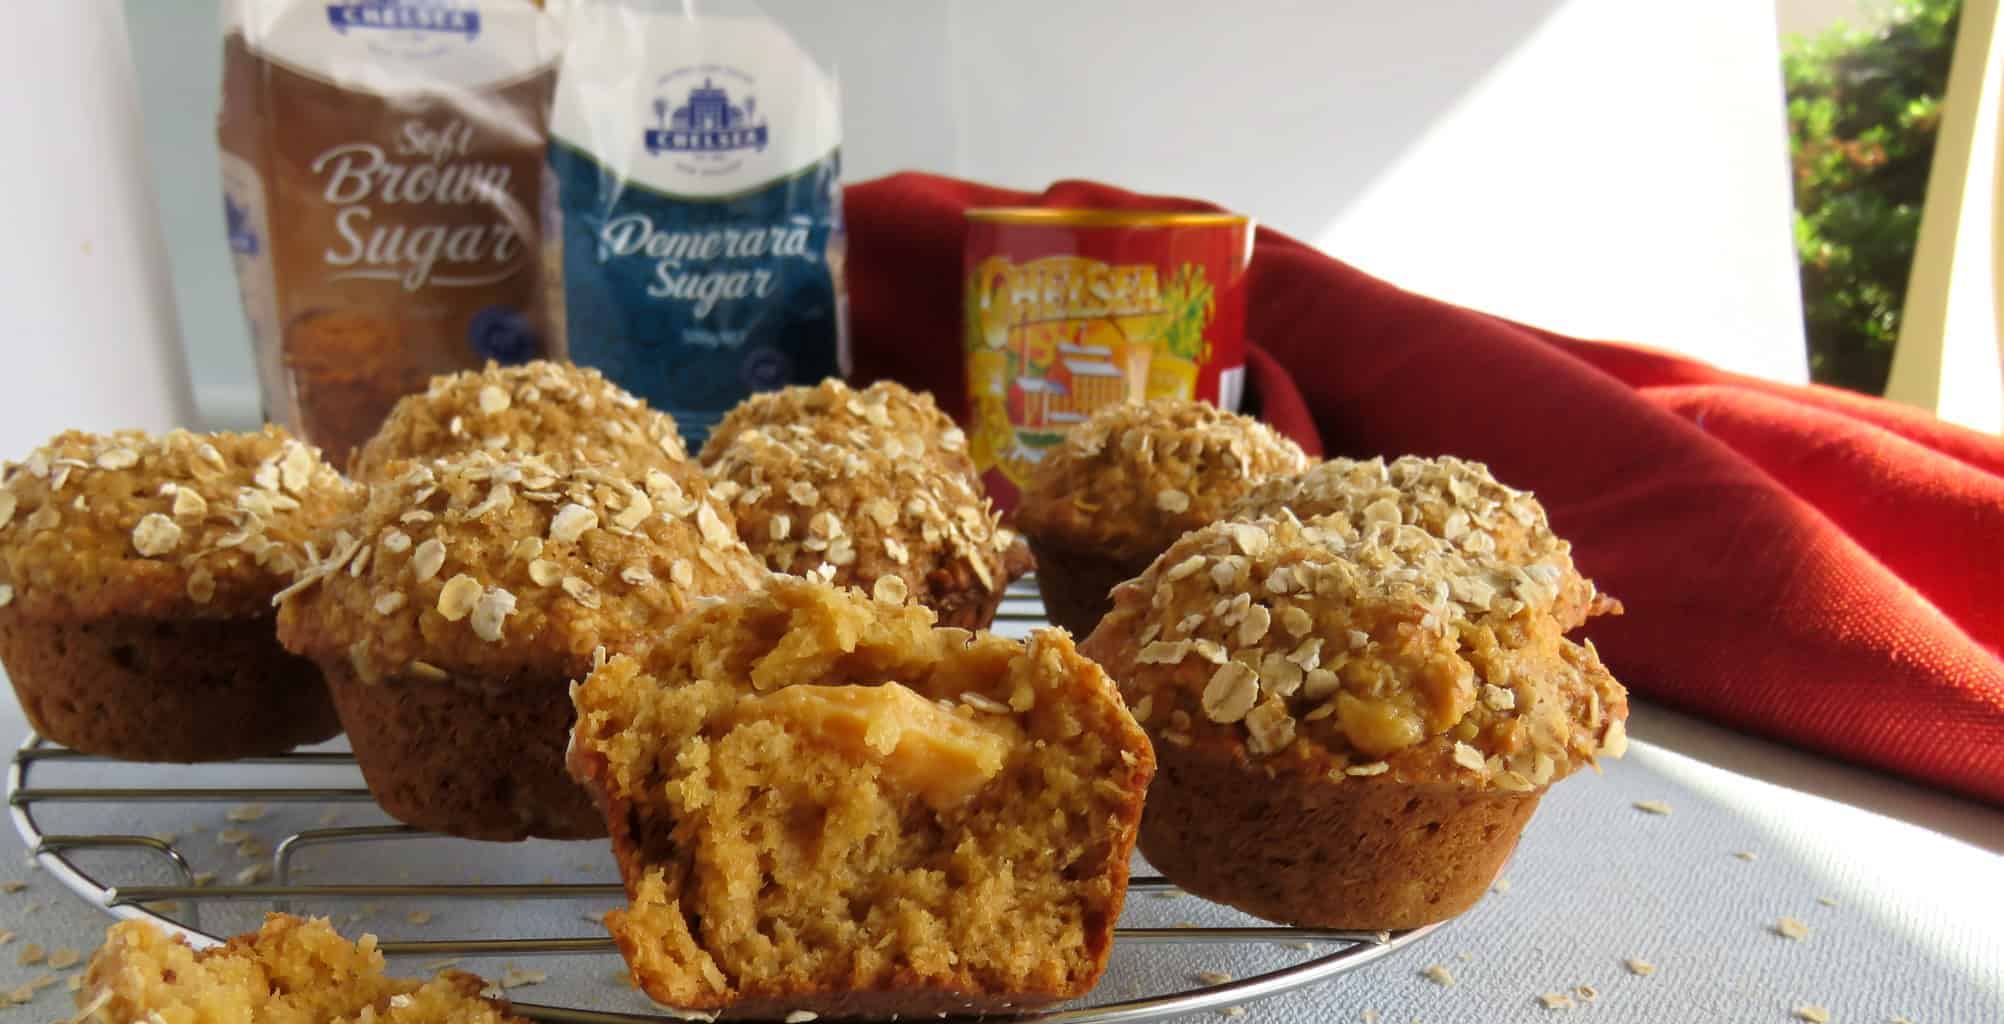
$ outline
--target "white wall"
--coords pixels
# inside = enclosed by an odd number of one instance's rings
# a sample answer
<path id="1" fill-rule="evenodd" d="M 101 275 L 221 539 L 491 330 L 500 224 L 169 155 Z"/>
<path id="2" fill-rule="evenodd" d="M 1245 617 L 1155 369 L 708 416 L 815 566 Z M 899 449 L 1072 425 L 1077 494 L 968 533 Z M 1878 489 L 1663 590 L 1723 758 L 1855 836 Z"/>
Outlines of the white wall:
<path id="1" fill-rule="evenodd" d="M 166 269 L 168 258 L 156 215 L 153 180 L 144 173 L 138 91 L 125 57 L 128 46 L 125 20 L 115 3 L 31 4 L 13 10 L 0 41 L 0 136 L 12 140 L 11 156 L 0 164 L 0 300 L 6 318 L 0 349 L 5 357 L 7 395 L 0 402 L 0 459 L 17 459 L 60 429 L 166 428 L 191 418 L 192 402 Z"/>
<path id="2" fill-rule="evenodd" d="M 1774 7 L 1748 0 L 1696 0 L 1674 5 L 1615 0 L 1437 0 L 1399 5 L 1363 0 L 1171 6 L 1150 0 L 971 2 L 964 0 L 769 0 L 767 7 L 837 69 L 844 87 L 847 176 L 853 180 L 913 167 L 1032 189 L 1070 175 L 1096 177 L 1138 189 L 1203 196 L 1242 210 L 1401 285 L 1563 331 L 1674 347 L 1736 369 L 1794 381 L 1807 376 L 1794 263 Z M 217 63 L 211 25 L 174 4 L 127 0 L 186 330 L 204 403 L 227 418 L 255 415 L 248 357 L 220 240 L 210 128 Z"/>

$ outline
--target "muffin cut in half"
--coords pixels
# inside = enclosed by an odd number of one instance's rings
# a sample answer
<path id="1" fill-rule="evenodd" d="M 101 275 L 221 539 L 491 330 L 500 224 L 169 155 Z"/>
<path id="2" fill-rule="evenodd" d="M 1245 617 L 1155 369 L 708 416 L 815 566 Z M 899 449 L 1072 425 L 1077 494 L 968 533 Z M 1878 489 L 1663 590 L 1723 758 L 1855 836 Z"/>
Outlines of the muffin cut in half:
<path id="1" fill-rule="evenodd" d="M 1026 643 L 934 625 L 931 613 L 814 582 L 776 576 L 765 588 L 709 606 L 677 624 L 644 661 L 615 656 L 578 686 L 570 768 L 601 800 L 631 905 L 605 919 L 639 985 L 657 1001 L 677 1008 L 777 1017 L 802 1011 L 841 1017 L 998 1012 L 1079 996 L 1104 970 L 1126 889 L 1129 856 L 1154 763 L 1150 748 L 1104 673 L 1057 631 L 1036 632 Z"/>
<path id="2" fill-rule="evenodd" d="M 355 451 L 351 468 L 357 479 L 368 480 L 380 475 L 391 462 L 402 459 L 430 459 L 476 451 L 532 453 L 574 461 L 623 464 L 637 474 L 652 468 L 666 469 L 687 459 L 686 447 L 673 418 L 605 378 L 598 370 L 559 362 L 541 360 L 505 367 L 490 363 L 482 370 L 434 376 L 426 390 L 400 398 L 373 437 Z"/>
<path id="3" fill-rule="evenodd" d="M 83 1024 L 526 1024 L 509 1013 L 505 1004 L 480 997 L 486 983 L 474 975 L 449 970 L 428 981 L 389 977 L 373 934 L 352 943 L 338 935 L 325 918 L 308 919 L 269 913 L 258 931 L 236 937 L 224 945 L 199 951 L 147 921 L 125 921 L 108 928 L 105 944 L 93 955 L 75 997 L 79 1012 L 71 1021 Z"/>
<path id="4" fill-rule="evenodd" d="M 570 720 L 569 684 L 590 670 L 593 650 L 638 651 L 650 644 L 703 595 L 743 591 L 766 576 L 692 464 L 641 474 L 619 465 L 561 466 L 537 456 L 476 452 L 433 461 L 393 463 L 369 489 L 368 501 L 334 531 L 326 557 L 306 569 L 284 596 L 277 626 L 285 646 L 320 663 L 369 789 L 386 812 L 408 824 L 473 839 L 586 838 L 604 834 L 591 800 L 564 772 Z"/>
<path id="5" fill-rule="evenodd" d="M 1038 463 L 1015 512 L 1015 523 L 1027 538 L 1036 563 L 1039 586 L 1052 622 L 1083 638 L 1109 608 L 1113 586 L 1140 574 L 1154 558 L 1184 533 L 1217 520 L 1256 484 L 1275 476 L 1299 473 L 1310 464 L 1304 452 L 1292 441 L 1255 419 L 1223 411 L 1208 403 L 1184 399 L 1159 399 L 1105 407 L 1074 429 Z"/>
<path id="6" fill-rule="evenodd" d="M 1274 921 L 1309 927 L 1374 930 L 1414 927 L 1447 918 L 1474 904 L 1502 868 L 1546 787 L 1596 757 L 1625 750 L 1626 695 L 1590 647 L 1567 641 L 1554 610 L 1559 588 L 1493 556 L 1467 554 L 1415 526 L 1376 521 L 1360 531 L 1338 517 L 1302 523 L 1285 513 L 1278 519 L 1221 522 L 1184 536 L 1138 579 L 1116 589 L 1114 609 L 1082 647 L 1114 677 L 1157 747 L 1162 770 L 1151 791 L 1140 844 L 1152 865 L 1187 890 Z"/>
<path id="7" fill-rule="evenodd" d="M 282 649 L 273 634 L 272 598 L 314 554 L 314 537 L 354 499 L 350 488 L 312 449 L 276 428 L 245 434 L 64 433 L 0 475 L 0 655 L 25 714 L 39 734 L 80 751 L 130 760 L 192 762 L 269 755 L 332 737 L 341 731 L 316 667 Z"/>

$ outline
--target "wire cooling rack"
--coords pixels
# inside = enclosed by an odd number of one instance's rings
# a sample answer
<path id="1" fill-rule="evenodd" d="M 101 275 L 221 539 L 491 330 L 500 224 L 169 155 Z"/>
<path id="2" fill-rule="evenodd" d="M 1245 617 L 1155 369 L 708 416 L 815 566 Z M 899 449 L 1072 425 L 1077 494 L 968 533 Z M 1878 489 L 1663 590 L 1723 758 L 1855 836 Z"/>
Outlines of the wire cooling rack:
<path id="1" fill-rule="evenodd" d="M 624 899 L 609 850 L 603 843 L 534 841 L 505 844 L 452 839 L 394 823 L 377 810 L 349 753 L 337 745 L 214 765 L 136 765 L 66 750 L 31 734 L 16 751 L 6 780 L 10 816 L 37 863 L 79 897 L 119 919 L 147 919 L 204 947 L 254 927 L 267 909 L 329 916 L 349 934 L 362 929 L 384 935 L 383 953 L 428 971 L 457 963 L 499 979 L 517 1014 L 536 1020 L 580 1024 L 633 1024 L 673 1020 L 627 985 L 615 949 L 596 917 Z M 1385 934 L 1278 927 L 1182 894 L 1161 877 L 1137 873 L 1115 938 L 1114 965 L 1097 991 L 1083 1001 L 1006 1018 L 1024 1024 L 1134 1024 L 1240 1005 L 1353 972 L 1424 937 L 1433 927 Z M 1045 621 L 1033 582 L 1012 586 L 996 630 L 1017 635 Z M 1256 966 L 1246 977 L 1231 979 L 1208 970 L 1185 970 L 1178 956 L 1202 956 L 1187 967 L 1228 960 Z M 555 970 L 494 966 L 511 958 Z"/>

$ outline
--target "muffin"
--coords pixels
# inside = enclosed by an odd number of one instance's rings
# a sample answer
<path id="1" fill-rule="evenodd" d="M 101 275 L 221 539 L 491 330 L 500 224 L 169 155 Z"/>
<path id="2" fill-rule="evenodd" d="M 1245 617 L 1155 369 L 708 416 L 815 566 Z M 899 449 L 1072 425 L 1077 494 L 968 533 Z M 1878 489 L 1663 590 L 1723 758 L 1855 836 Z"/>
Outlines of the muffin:
<path id="1" fill-rule="evenodd" d="M 1116 584 L 1136 576 L 1182 534 L 1217 520 L 1256 484 L 1275 476 L 1295 474 L 1307 468 L 1309 459 L 1295 443 L 1256 420 L 1189 399 L 1161 399 L 1106 407 L 1072 431 L 1042 458 L 1027 484 L 1015 513 L 1015 526 L 1024 533 L 1035 556 L 1039 585 L 1051 621 L 1078 636 L 1088 635 L 1109 607 L 1108 594 Z"/>
<path id="2" fill-rule="evenodd" d="M 1339 458 L 1321 462 L 1300 475 L 1274 478 L 1260 484 L 1228 509 L 1227 519 L 1275 517 L 1286 511 L 1305 521 L 1334 515 L 1358 530 L 1378 521 L 1415 526 L 1447 541 L 1458 550 L 1473 555 L 1494 555 L 1557 589 L 1554 612 L 1565 630 L 1579 626 L 1591 615 L 1621 612 L 1620 602 L 1598 593 L 1592 581 L 1581 575 L 1572 561 L 1570 544 L 1552 533 L 1544 507 L 1528 492 L 1515 490 L 1497 481 L 1484 464 L 1446 456 L 1432 459 L 1405 455 L 1388 464 L 1382 458 L 1363 461 Z"/>
<path id="3" fill-rule="evenodd" d="M 339 725 L 315 666 L 282 650 L 273 635 L 272 598 L 313 554 L 312 538 L 340 515 L 351 489 L 311 448 L 275 427 L 248 434 L 65 433 L 0 472 L 0 657 L 28 720 L 39 734 L 76 750 L 128 760 L 196 762 L 275 754 L 338 734 Z"/>
<path id="4" fill-rule="evenodd" d="M 203 1024 L 229 1022 L 272 1024 L 527 1024 L 508 1013 L 505 1004 L 480 997 L 486 982 L 471 974 L 448 970 L 429 981 L 388 977 L 373 934 L 352 944 L 338 935 L 325 918 L 306 919 L 269 913 L 258 932 L 241 935 L 221 946 L 198 951 L 147 921 L 125 921 L 109 927 L 104 945 L 93 955 L 75 997 L 79 1011 L 74 1024 Z"/>
<path id="5" fill-rule="evenodd" d="M 947 469 L 963 475 L 979 494 L 980 478 L 969 454 L 965 433 L 939 409 L 930 393 L 914 392 L 893 381 L 880 381 L 859 390 L 838 379 L 830 378 L 810 387 L 804 385 L 753 394 L 734 407 L 711 431 L 699 458 L 708 467 L 722 458 L 740 431 L 814 423 L 818 433 L 831 440 L 845 440 L 856 448 L 876 446 L 883 435 L 894 435 L 899 448 L 913 458 L 931 457 Z"/>
<path id="6" fill-rule="evenodd" d="M 1156 746 L 1161 772 L 1149 794 L 1140 847 L 1163 875 L 1194 893 L 1288 925 L 1337 929 L 1404 929 L 1445 919 L 1473 905 L 1500 871 L 1547 786 L 1597 757 L 1625 750 L 1626 695 L 1592 649 L 1564 638 L 1555 585 L 1493 555 L 1462 551 L 1416 527 L 1375 520 L 1360 531 L 1335 517 L 1304 525 L 1286 513 L 1279 518 L 1217 523 L 1181 538 L 1139 578 L 1116 589 L 1113 609 L 1081 649 L 1111 673 Z"/>
<path id="7" fill-rule="evenodd" d="M 990 503 L 967 478 L 902 441 L 900 433 L 880 432 L 859 445 L 829 419 L 811 419 L 789 426 L 773 425 L 741 429 L 708 466 L 714 495 L 731 506 L 741 538 L 772 570 L 861 588 L 884 600 L 915 602 L 934 610 L 943 624 L 977 629 L 989 625 L 1006 590 L 1013 535 L 1002 529 Z"/>
<path id="8" fill-rule="evenodd" d="M 434 377 L 426 390 L 400 399 L 371 439 L 357 450 L 350 469 L 358 479 L 373 479 L 393 460 L 437 458 L 477 450 L 536 453 L 578 461 L 617 462 L 643 474 L 649 468 L 665 469 L 688 458 L 685 446 L 673 419 L 606 379 L 599 371 L 559 362 L 537 361 L 503 368 L 491 362 L 484 369 Z"/>
<path id="9" fill-rule="evenodd" d="M 766 588 L 704 608 L 681 623 L 645 658 L 612 658 L 573 691 L 579 715 L 569 764 L 602 804 L 631 906 L 605 917 L 636 981 L 655 1000 L 674 1007 L 772 1019 L 807 1013 L 875 1018 L 1010 1011 L 1083 995 L 1104 970 L 1125 894 L 1129 857 L 1154 758 L 1107 677 L 1058 631 L 1039 631 L 1024 642 L 934 625 L 930 612 L 818 583 L 776 576 Z"/>
<path id="10" fill-rule="evenodd" d="M 703 595 L 731 593 L 759 582 L 766 572 L 738 540 L 728 510 L 711 500 L 693 466 L 635 474 L 615 466 L 558 467 L 538 456 L 479 451 L 429 462 L 392 463 L 369 488 L 367 502 L 345 521 L 328 557 L 302 572 L 279 609 L 279 637 L 288 648 L 320 663 L 369 788 L 387 813 L 413 826 L 477 839 L 591 837 L 605 832 L 587 796 L 564 773 L 563 756 L 571 715 L 567 686 L 590 670 L 594 649 L 642 650 Z"/>

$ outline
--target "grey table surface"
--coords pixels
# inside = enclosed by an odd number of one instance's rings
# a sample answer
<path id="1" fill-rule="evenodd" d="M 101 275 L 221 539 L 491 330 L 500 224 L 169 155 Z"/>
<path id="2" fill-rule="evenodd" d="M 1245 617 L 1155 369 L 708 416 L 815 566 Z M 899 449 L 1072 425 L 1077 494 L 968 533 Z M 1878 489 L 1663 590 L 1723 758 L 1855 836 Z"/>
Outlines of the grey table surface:
<path id="1" fill-rule="evenodd" d="M 1635 712 L 1631 755 L 1553 788 L 1498 887 L 1472 911 L 1416 944 L 1354 973 L 1244 1007 L 1244 1020 L 1278 1024 L 1551 1021 L 1576 1017 L 1607 1022 L 1794 1022 L 1822 1007 L 1833 1021 L 2004 1022 L 2004 812 L 1740 736 L 1643 704 Z M 302 881 L 614 881 L 611 859 L 601 843 L 482 844 L 408 839 L 395 842 L 318 848 L 301 854 Z M 256 862 L 217 836 L 236 828 L 259 837 L 251 852 L 303 827 L 386 822 L 373 805 L 270 806 L 256 821 L 232 821 L 230 803 L 204 805 L 47 807 L 40 815 L 44 829 L 174 833 L 176 847 L 224 884 Z M 586 915 L 611 903 L 460 901 L 302 904 L 298 909 L 329 914 L 349 933 L 371 931 L 387 939 L 601 934 Z M 81 973 L 19 962 L 28 945 L 88 953 L 109 920 L 33 865 L 13 827 L 0 830 L 0 881 L 19 880 L 27 888 L 0 896 L 0 926 L 15 935 L 0 951 L 0 991 L 40 977 Z M 1314 955 L 1282 944 L 1119 949 L 1095 1000 L 1188 989 L 1208 970 L 1243 977 Z M 526 1002 L 645 1012 L 611 954 L 539 958 L 468 958 L 456 966 L 497 977 L 513 968 L 546 976 L 510 994 Z M 247 767 L 199 768 L 45 766 L 40 784 L 149 783 L 246 778 Z M 1243 920 L 1197 898 L 1135 895 L 1123 921 L 1168 927 Z M 135 884 L 171 882 L 157 862 L 121 854 L 79 856 L 104 880 Z M 8 1020 L 62 1021 L 70 1014 L 70 994 L 59 980 L 26 1005 L 0 1010 Z M 209 903 L 203 909 L 205 931 L 224 932 L 255 926 L 261 905 Z M 27 730 L 9 700 L 0 709 L 0 736 L 19 737 Z M 301 778 L 356 784 L 352 769 L 315 769 Z M 1783 916 L 1802 921 L 1808 934 L 1792 939 L 1775 931 Z M 1572 1008 L 1547 1008 L 1545 993 L 1567 993 Z M 1627 968 L 1631 957 L 1656 967 L 1645 976 Z M 283 781 L 274 770 L 258 770 L 258 782 Z M 1667 815 L 1637 808 L 1650 801 L 1667 806 Z M 416 973 L 425 965 L 413 958 L 396 966 Z"/>

